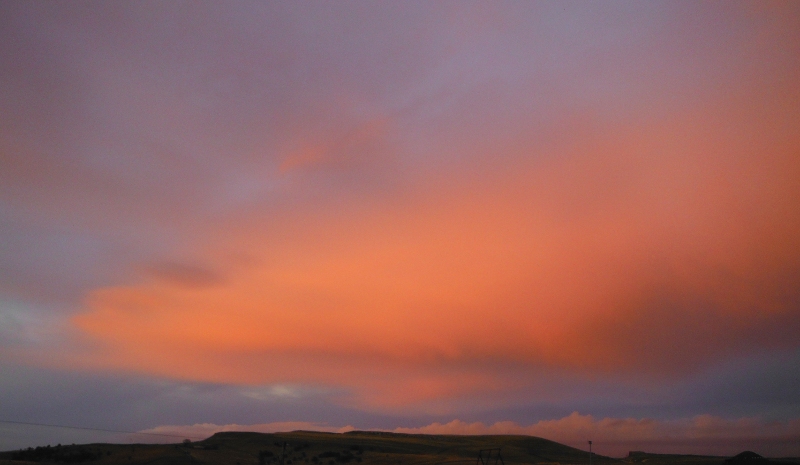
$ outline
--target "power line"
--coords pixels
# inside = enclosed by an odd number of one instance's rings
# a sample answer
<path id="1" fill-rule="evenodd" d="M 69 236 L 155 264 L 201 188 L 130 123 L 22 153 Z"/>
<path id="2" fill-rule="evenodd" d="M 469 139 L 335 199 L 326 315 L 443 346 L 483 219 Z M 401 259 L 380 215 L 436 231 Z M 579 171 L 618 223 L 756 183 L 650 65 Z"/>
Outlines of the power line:
<path id="1" fill-rule="evenodd" d="M 142 435 L 161 436 L 181 438 L 200 439 L 206 439 L 201 437 L 190 436 L 159 433 L 152 433 L 128 431 L 103 429 L 62 425 L 48 424 L 29 422 L 25 422 L 5 420 L 0 420 L 0 423 L 25 425 L 69 429 L 95 431 L 114 433 L 133 434 Z"/>

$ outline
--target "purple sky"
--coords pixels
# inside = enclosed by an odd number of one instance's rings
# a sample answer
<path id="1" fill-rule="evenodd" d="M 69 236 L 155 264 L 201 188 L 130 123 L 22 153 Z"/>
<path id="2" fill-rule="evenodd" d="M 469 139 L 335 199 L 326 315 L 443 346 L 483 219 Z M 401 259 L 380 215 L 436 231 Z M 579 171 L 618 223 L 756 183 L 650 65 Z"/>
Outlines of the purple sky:
<path id="1" fill-rule="evenodd" d="M 593 438 L 597 453 L 620 456 L 629 451 L 735 454 L 746 448 L 769 456 L 800 456 L 800 59 L 800 7 L 794 2 L 265 3 L 157 2 L 4 2 L 0 3 L 0 420 L 204 436 L 220 430 L 363 429 L 462 434 L 533 434 L 580 447 Z M 0 423 L 0 449 L 88 441 L 144 441 L 140 436 Z"/>

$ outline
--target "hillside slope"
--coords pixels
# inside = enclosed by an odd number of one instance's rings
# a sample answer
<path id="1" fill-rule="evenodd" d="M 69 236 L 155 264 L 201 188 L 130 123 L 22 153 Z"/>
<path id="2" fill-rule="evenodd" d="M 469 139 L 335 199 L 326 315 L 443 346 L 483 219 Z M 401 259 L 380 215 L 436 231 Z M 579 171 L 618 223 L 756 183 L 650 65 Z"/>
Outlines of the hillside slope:
<path id="1" fill-rule="evenodd" d="M 45 463 L 89 463 L 98 465 L 177 464 L 266 465 L 334 465 L 391 465 L 404 464 L 417 465 L 478 464 L 479 450 L 499 448 L 504 464 L 588 464 L 589 458 L 587 452 L 544 439 L 526 436 L 469 436 L 415 435 L 358 431 L 341 434 L 297 431 L 271 434 L 238 432 L 218 433 L 205 440 L 187 444 L 145 445 L 97 444 L 40 448 L 22 451 L 0 453 L 0 461 L 14 459 L 15 465 L 27 461 Z M 593 462 L 598 465 L 609 465 L 620 460 L 594 455 Z M 485 465 L 496 465 L 496 451 Z"/>

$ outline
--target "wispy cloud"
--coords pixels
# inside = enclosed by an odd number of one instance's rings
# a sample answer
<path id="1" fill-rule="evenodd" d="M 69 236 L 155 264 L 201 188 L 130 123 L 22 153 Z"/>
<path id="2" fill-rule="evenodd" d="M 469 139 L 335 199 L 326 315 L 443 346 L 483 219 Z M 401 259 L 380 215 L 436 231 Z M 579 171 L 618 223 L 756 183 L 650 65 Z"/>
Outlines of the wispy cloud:
<path id="1" fill-rule="evenodd" d="M 302 431 L 316 431 L 338 433 L 344 433 L 356 429 L 351 426 L 336 427 L 320 423 L 299 421 L 293 422 L 289 422 L 280 422 L 244 425 L 234 424 L 218 425 L 211 423 L 206 423 L 190 425 L 169 425 L 159 426 L 139 431 L 139 433 L 158 434 L 166 434 L 178 436 L 184 436 L 188 438 L 203 438 L 208 437 L 218 432 L 229 432 L 233 431 L 269 433 L 304 430 Z"/>

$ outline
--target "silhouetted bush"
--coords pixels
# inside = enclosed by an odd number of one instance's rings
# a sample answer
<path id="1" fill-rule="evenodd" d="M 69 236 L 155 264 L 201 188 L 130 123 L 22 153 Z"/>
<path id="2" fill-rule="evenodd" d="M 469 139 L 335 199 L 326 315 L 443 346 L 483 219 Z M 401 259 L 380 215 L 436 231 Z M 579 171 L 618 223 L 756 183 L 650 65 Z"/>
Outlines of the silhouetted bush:
<path id="1" fill-rule="evenodd" d="M 274 456 L 273 452 L 272 452 L 268 450 L 262 450 L 261 452 L 260 450 L 258 457 L 259 461 L 259 465 L 265 465 L 273 459 L 270 459 Z"/>
<path id="2" fill-rule="evenodd" d="M 329 461 L 329 464 L 334 462 L 347 463 L 355 459 L 355 457 L 347 450 L 343 451 L 345 452 L 327 451 L 319 454 L 319 458 L 329 458 L 334 459 Z"/>
<path id="3" fill-rule="evenodd" d="M 14 460 L 38 462 L 42 461 L 68 463 L 77 463 L 91 461 L 98 459 L 101 455 L 81 447 L 75 447 L 63 446 L 59 445 L 55 447 L 48 446 L 42 447 L 30 448 L 18 451 L 12 454 L 11 459 Z"/>

